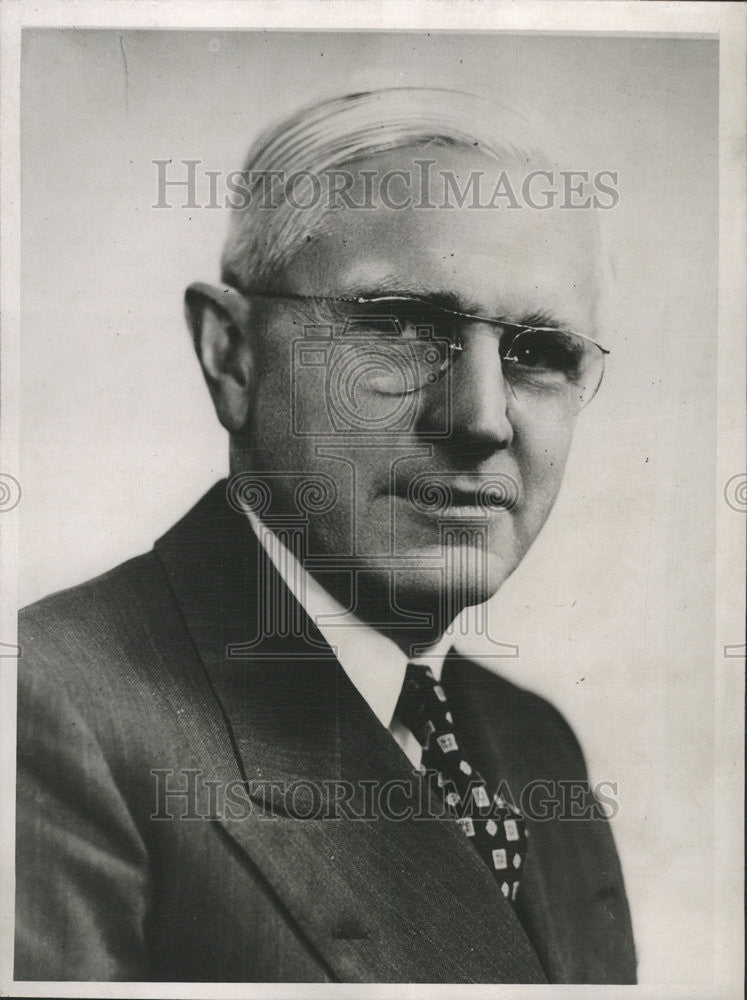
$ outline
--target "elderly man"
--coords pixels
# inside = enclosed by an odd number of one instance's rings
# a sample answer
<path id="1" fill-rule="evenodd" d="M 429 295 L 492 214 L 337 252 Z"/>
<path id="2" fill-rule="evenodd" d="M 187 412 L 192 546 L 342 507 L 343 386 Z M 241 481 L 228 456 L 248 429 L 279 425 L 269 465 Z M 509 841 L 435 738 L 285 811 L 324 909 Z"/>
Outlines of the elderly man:
<path id="1" fill-rule="evenodd" d="M 41 602 L 22 613 L 19 718 L 16 978 L 47 980 L 633 983 L 635 964 L 627 902 L 606 816 L 589 793 L 581 810 L 546 808 L 561 787 L 587 787 L 584 761 L 574 735 L 553 707 L 450 649 L 449 628 L 462 609 L 488 600 L 520 562 L 543 525 L 557 496 L 577 414 L 600 386 L 605 350 L 596 342 L 598 243 L 593 211 L 541 210 L 516 195 L 553 174 L 523 118 L 459 92 L 396 89 L 341 98 L 303 111 L 263 136 L 250 152 L 223 260 L 222 284 L 189 287 L 187 318 L 218 417 L 230 436 L 231 473 L 146 554 L 95 580 Z"/>

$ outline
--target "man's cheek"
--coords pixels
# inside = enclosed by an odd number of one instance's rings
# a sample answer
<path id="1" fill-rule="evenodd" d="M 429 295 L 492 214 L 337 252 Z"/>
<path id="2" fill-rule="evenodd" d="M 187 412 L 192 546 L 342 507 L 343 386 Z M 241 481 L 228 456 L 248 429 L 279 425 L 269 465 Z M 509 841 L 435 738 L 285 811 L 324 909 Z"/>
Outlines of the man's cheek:
<path id="1" fill-rule="evenodd" d="M 554 422 L 544 421 L 531 428 L 529 433 L 522 434 L 518 447 L 521 451 L 522 464 L 533 481 L 538 482 L 545 480 L 553 481 L 562 477 L 571 443 L 575 421 L 567 421 Z"/>
<path id="2" fill-rule="evenodd" d="M 561 485 L 569 449 L 570 435 L 564 434 L 553 441 L 545 440 L 543 445 L 523 454 L 520 462 L 521 474 L 521 489 L 520 510 L 525 521 L 537 525 L 537 530 L 541 527 L 553 506 Z"/>

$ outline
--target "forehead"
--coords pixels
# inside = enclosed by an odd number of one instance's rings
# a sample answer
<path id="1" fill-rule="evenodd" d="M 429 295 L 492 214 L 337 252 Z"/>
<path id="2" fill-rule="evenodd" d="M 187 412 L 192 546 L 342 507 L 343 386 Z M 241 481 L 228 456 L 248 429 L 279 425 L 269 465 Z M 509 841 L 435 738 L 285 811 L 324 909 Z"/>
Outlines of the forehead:
<path id="1" fill-rule="evenodd" d="M 351 201 L 366 208 L 345 207 L 328 212 L 313 239 L 297 254 L 285 272 L 289 289 L 303 294 L 379 294 L 387 292 L 446 293 L 459 300 L 463 309 L 511 318 L 542 312 L 587 333 L 593 330 L 597 297 L 598 247 L 597 224 L 591 209 L 535 209 L 524 203 L 520 194 L 527 175 L 545 165 L 502 165 L 475 150 L 429 146 L 404 148 L 361 160 L 347 168 L 353 177 Z M 533 181 L 534 200 L 553 183 L 543 175 Z M 435 160 L 427 173 L 416 161 Z M 402 203 L 410 196 L 412 203 L 404 208 L 393 208 L 391 202 Z M 455 192 L 469 192 L 462 208 Z M 520 207 L 508 207 L 513 200 L 505 192 L 515 193 Z M 476 205 L 471 192 L 478 190 Z"/>

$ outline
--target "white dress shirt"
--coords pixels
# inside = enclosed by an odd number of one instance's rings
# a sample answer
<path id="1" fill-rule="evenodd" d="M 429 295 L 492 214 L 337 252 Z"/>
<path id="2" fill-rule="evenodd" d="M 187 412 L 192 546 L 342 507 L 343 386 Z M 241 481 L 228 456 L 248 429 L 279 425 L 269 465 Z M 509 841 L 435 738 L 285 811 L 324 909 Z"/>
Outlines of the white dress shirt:
<path id="1" fill-rule="evenodd" d="M 271 530 L 261 523 L 253 512 L 248 512 L 248 518 L 257 537 L 282 580 L 327 641 L 345 672 L 381 723 L 390 731 L 415 768 L 421 765 L 422 749 L 415 736 L 393 715 L 400 695 L 408 662 L 424 663 L 430 667 L 436 679 L 440 680 L 444 660 L 450 644 L 449 636 L 444 636 L 424 654 L 409 661 L 405 654 L 392 640 L 363 622 L 334 599 L 299 562 Z"/>

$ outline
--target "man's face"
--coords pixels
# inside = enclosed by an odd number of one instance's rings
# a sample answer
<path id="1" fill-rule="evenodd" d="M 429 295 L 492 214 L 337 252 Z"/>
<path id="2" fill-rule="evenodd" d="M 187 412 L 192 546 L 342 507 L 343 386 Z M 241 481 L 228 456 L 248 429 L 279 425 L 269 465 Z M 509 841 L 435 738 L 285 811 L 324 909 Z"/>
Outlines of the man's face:
<path id="1" fill-rule="evenodd" d="M 381 390 L 376 357 L 365 337 L 360 346 L 326 339 L 320 324 L 337 317 L 332 306 L 272 300 L 260 337 L 257 394 L 248 431 L 252 470 L 264 474 L 271 485 L 275 512 L 298 513 L 296 489 L 303 480 L 333 481 L 338 496 L 328 510 L 309 514 L 309 552 L 349 561 L 365 571 L 365 586 L 385 592 L 394 578 L 397 603 L 404 608 L 430 608 L 448 592 L 458 607 L 489 598 L 521 561 L 548 516 L 560 486 L 575 419 L 572 412 L 548 405 L 537 392 L 516 393 L 504 384 L 495 327 L 470 324 L 450 371 L 405 394 Z M 276 291 L 310 296 L 435 295 L 468 313 L 537 325 L 557 325 L 594 336 L 596 236 L 589 211 L 506 209 L 504 201 L 500 209 L 444 208 L 393 210 L 380 203 L 366 210 L 345 209 L 328 214 L 322 232 L 294 257 Z M 433 203 L 443 198 L 436 170 L 451 170 L 462 187 L 471 170 L 482 170 L 485 191 L 492 191 L 501 170 L 493 161 L 468 149 L 442 149 L 433 172 Z M 411 148 L 372 157 L 355 165 L 356 171 L 412 170 L 413 160 L 435 152 Z M 493 484 L 504 490 L 508 502 L 487 507 L 477 498 L 481 488 Z M 429 497 L 451 497 L 446 506 L 428 503 Z M 520 190 L 521 175 L 514 173 L 514 190 Z"/>

